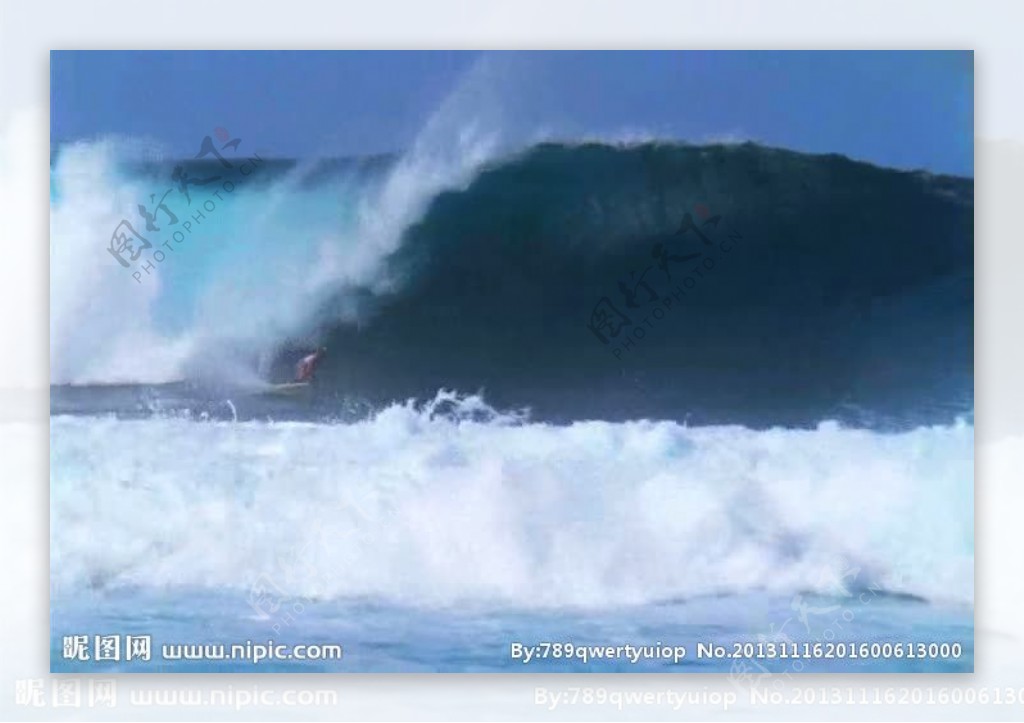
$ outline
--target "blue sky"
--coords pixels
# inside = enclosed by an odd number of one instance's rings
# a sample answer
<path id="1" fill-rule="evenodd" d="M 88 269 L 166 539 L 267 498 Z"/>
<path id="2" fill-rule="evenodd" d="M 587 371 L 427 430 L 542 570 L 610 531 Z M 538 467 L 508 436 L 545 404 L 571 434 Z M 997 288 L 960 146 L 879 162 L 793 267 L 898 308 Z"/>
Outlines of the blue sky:
<path id="1" fill-rule="evenodd" d="M 560 137 L 650 136 L 699 142 L 720 139 L 744 139 L 811 152 L 835 152 L 883 165 L 973 176 L 973 55 L 969 52 L 856 52 L 641 51 L 487 53 L 485 61 L 498 70 L 488 75 L 487 95 L 507 133 L 529 139 L 542 130 Z M 341 156 L 400 150 L 409 146 L 432 114 L 482 58 L 479 52 L 239 51 L 53 51 L 51 58 L 51 138 L 54 143 L 116 134 L 154 138 L 178 156 L 194 155 L 199 140 L 215 126 L 223 126 L 265 154 L 284 157 Z"/>

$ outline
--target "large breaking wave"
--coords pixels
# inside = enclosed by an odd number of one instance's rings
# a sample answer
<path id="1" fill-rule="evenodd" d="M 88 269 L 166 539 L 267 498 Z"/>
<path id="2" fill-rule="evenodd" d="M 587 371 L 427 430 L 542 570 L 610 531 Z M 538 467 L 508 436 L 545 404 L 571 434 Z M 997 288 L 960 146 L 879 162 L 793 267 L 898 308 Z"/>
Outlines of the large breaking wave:
<path id="1" fill-rule="evenodd" d="M 311 163 L 270 162 L 205 223 L 204 233 L 140 284 L 103 252 L 103 233 L 116 224 L 118 199 L 143 195 L 168 164 L 116 164 L 111 146 L 73 147 L 60 154 L 54 172 L 52 374 L 54 382 L 162 381 L 211 375 L 233 380 L 288 374 L 296 349 L 325 341 L 331 353 L 319 379 L 322 390 L 359 395 L 379 405 L 411 397 L 430 398 L 440 387 L 483 391 L 497 407 L 529 407 L 544 419 L 661 417 L 711 422 L 808 424 L 846 415 L 948 423 L 973 405 L 973 181 L 884 169 L 834 156 L 814 156 L 745 144 L 737 146 L 546 144 L 495 156 L 499 144 L 484 134 L 462 138 L 466 147 L 442 159 L 424 149 L 396 158 Z M 602 307 L 624 326 L 598 329 L 594 320 Z"/>
<path id="2" fill-rule="evenodd" d="M 897 418 L 914 409 L 919 421 L 946 421 L 971 409 L 973 393 L 973 183 L 969 180 L 887 170 L 836 156 L 813 156 L 756 146 L 693 146 L 649 143 L 635 146 L 545 144 L 486 168 L 467 189 L 438 195 L 386 264 L 395 293 L 367 300 L 366 323 L 332 325 L 325 329 L 333 357 L 326 383 L 388 399 L 431 395 L 436 388 L 483 389 L 499 406 L 528 406 L 551 419 L 663 417 L 751 424 L 812 423 L 848 409 Z"/>

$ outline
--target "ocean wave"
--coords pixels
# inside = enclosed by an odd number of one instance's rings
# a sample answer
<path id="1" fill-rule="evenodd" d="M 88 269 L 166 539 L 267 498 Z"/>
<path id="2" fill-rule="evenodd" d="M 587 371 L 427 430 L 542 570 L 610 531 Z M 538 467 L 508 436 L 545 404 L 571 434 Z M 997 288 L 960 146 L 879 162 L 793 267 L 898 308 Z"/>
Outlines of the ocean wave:
<path id="1" fill-rule="evenodd" d="M 113 417 L 53 417 L 51 427 L 51 582 L 55 597 L 122 588 L 236 588 L 241 611 L 256 590 L 305 599 L 371 598 L 412 605 L 480 604 L 514 608 L 628 605 L 755 591 L 844 595 L 868 588 L 957 603 L 973 602 L 973 426 L 964 423 L 886 434 L 823 423 L 808 431 L 778 428 L 757 431 L 737 426 L 689 427 L 672 422 L 577 422 L 560 427 L 494 411 L 478 398 L 444 393 L 427 404 L 395 403 L 367 420 L 349 424 L 196 422 L 177 419 L 120 420 Z"/>
<path id="2" fill-rule="evenodd" d="M 56 383 L 153 382 L 192 379 L 230 383 L 289 380 L 297 357 L 313 344 L 331 349 L 317 376 L 320 391 L 357 396 L 375 406 L 431 394 L 440 387 L 483 390 L 498 407 L 531 407 L 541 420 L 687 418 L 703 423 L 810 424 L 831 416 L 897 419 L 897 426 L 948 422 L 973 408 L 973 181 L 886 169 L 836 156 L 815 156 L 749 144 L 696 146 L 674 143 L 545 143 L 512 153 L 484 129 L 468 132 L 455 107 L 443 110 L 406 155 L 369 161 L 267 164 L 202 223 L 204 235 L 139 283 L 104 252 L 101 242 L 129 197 L 143 196 L 161 163 L 126 168 L 110 143 L 63 149 L 54 170 L 51 378 Z"/>
<path id="3" fill-rule="evenodd" d="M 319 327 L 331 351 L 322 372 L 324 386 L 364 393 L 378 402 L 430 394 L 440 386 L 483 390 L 499 406 L 529 406 L 545 420 L 655 417 L 750 425 L 812 423 L 850 408 L 916 422 L 948 422 L 973 407 L 973 184 L 970 180 L 883 169 L 837 156 L 815 156 L 748 144 L 705 146 L 653 142 L 640 144 L 543 144 L 484 167 L 467 188 L 440 193 L 384 264 L 393 292 L 366 298 L 362 323 L 337 322 Z"/>

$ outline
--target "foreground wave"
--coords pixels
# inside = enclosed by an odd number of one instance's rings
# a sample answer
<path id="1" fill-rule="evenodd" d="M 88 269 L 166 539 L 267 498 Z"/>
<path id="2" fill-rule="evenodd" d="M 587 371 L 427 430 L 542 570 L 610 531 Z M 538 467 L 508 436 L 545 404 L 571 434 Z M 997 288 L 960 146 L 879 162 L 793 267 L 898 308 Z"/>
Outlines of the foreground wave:
<path id="1" fill-rule="evenodd" d="M 868 587 L 940 601 L 973 602 L 973 426 L 963 423 L 885 434 L 825 423 L 808 430 L 753 430 L 737 426 L 691 428 L 672 422 L 580 422 L 558 427 L 495 412 L 478 398 L 441 394 L 429 404 L 394 404 L 372 418 L 350 424 L 198 422 L 172 418 L 125 419 L 58 416 L 51 419 L 52 517 L 52 584 L 55 597 L 118 589 L 204 588 L 249 591 L 260 586 L 311 599 L 373 599 L 427 606 L 467 603 L 517 608 L 638 604 L 753 591 L 837 593 L 837 586 Z"/>

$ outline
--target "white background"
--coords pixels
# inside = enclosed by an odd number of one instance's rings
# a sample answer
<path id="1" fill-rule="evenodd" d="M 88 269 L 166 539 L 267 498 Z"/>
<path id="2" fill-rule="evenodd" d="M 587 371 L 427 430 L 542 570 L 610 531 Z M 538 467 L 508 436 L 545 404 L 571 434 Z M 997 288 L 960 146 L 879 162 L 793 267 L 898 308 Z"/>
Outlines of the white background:
<path id="1" fill-rule="evenodd" d="M 606 696 L 638 691 L 689 692 L 736 691 L 724 676 L 604 675 L 128 676 L 117 677 L 117 708 L 88 708 L 86 680 L 81 682 L 82 708 L 55 708 L 50 697 L 52 681 L 66 676 L 48 676 L 48 115 L 49 49 L 216 48 L 950 48 L 975 50 L 976 90 L 976 674 L 952 676 L 802 676 L 800 687 L 881 690 L 926 686 L 934 689 L 987 691 L 1009 687 L 1024 696 L 1024 624 L 1019 611 L 1024 597 L 1024 492 L 1024 340 L 1024 251 L 1021 228 L 1024 199 L 1024 54 L 1021 3 L 971 2 L 773 2 L 707 1 L 637 2 L 526 0 L 478 3 L 454 1 L 270 2 L 159 0 L 69 2 L 0 0 L 0 340 L 0 551 L 0 719 L 445 719 L 558 720 L 653 719 L 1024 719 L 1024 706 L 977 705 L 755 706 L 743 701 L 727 713 L 716 707 L 627 704 L 562 706 L 552 713 L 535 704 L 535 689 L 602 688 Z M 252 691 L 334 690 L 338 701 L 328 706 L 217 708 L 194 706 L 138 708 L 128 702 L 131 690 Z M 16 681 L 42 680 L 45 706 L 19 706 Z"/>

